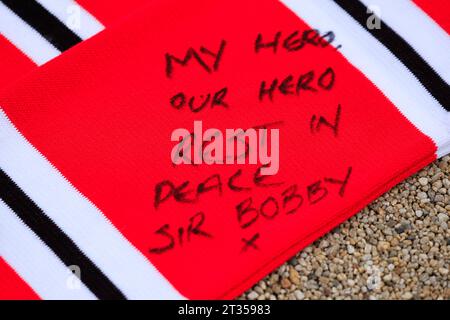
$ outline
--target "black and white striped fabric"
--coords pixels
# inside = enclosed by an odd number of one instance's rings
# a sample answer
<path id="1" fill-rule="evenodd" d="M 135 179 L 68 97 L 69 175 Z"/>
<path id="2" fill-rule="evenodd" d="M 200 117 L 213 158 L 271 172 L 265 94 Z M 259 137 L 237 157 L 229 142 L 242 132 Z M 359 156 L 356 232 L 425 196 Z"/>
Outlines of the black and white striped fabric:
<path id="1" fill-rule="evenodd" d="M 339 36 L 340 52 L 356 67 L 379 88 L 416 127 L 433 139 L 437 146 L 437 156 L 440 157 L 450 153 L 450 145 L 448 127 L 450 120 L 450 62 L 448 54 L 450 50 L 450 39 L 447 33 L 410 0 L 280 0 L 308 24 L 322 30 L 332 30 Z M 371 16 L 377 18 L 380 23 L 379 27 L 373 27 L 368 23 Z M 421 27 L 411 27 L 412 23 Z"/>
<path id="2" fill-rule="evenodd" d="M 110 222 L 99 209 L 66 180 L 62 174 L 20 134 L 0 108 L 0 201 L 1 255 L 41 297 L 48 299 L 122 299 L 162 298 L 179 299 L 184 298 Z M 449 125 L 450 121 L 450 69 L 449 64 L 450 42 L 448 36 L 409 0 L 282 0 L 282 2 L 308 24 L 322 30 L 332 30 L 339 36 L 340 52 L 381 90 L 416 127 L 433 139 L 438 148 L 438 157 L 450 153 Z M 0 33 L 38 65 L 42 65 L 78 43 L 100 32 L 104 27 L 95 17 L 71 0 L 0 0 Z M 83 270 L 82 284 L 78 290 L 70 290 L 66 285 L 68 266 L 77 265 Z M 381 8 L 380 28 L 367 28 L 367 19 L 371 4 Z M 80 15 L 80 25 L 75 26 L 68 20 L 71 12 L 68 8 L 75 8 Z M 411 21 L 421 25 L 420 30 L 409 28 Z M 428 34 L 433 34 L 433 45 L 429 44 Z M 438 52 L 434 50 L 437 42 L 442 49 Z"/>
<path id="3" fill-rule="evenodd" d="M 38 65 L 42 65 L 78 43 L 91 37 L 104 29 L 104 26 L 94 17 L 88 12 L 72 0 L 0 0 L 0 33 Z"/>
<path id="4" fill-rule="evenodd" d="M 171 285 L 128 241 L 91 202 L 77 190 L 18 132 L 0 109 L 0 211 L 0 255 L 43 299 L 184 299 Z M 65 51 L 103 30 L 104 26 L 93 16 L 73 0 L 0 0 L 0 34 L 39 66 L 53 59 Z M 68 284 L 68 280 L 73 278 L 71 266 L 80 268 L 82 282 L 75 289 Z M 75 15 L 76 22 L 71 21 L 71 15 Z"/>
<path id="5" fill-rule="evenodd" d="M 82 194 L 38 151 L 21 135 L 4 114 L 0 109 L 0 199 L 0 254 L 43 299 L 184 299 L 146 258 L 118 231 L 98 208 Z M 81 269 L 82 285 L 75 290 L 66 284 L 73 264 Z"/>
<path id="6" fill-rule="evenodd" d="M 445 75 L 445 71 L 449 69 L 448 67 L 438 68 L 439 63 L 434 64 L 437 71 L 428 64 L 419 52 L 425 53 L 426 47 L 421 45 L 422 41 L 414 41 L 416 36 L 410 38 L 413 42 L 412 46 L 401 36 L 406 36 L 409 31 L 408 25 L 397 25 L 397 34 L 381 17 L 378 28 L 367 28 L 367 14 L 370 10 L 370 6 L 376 5 L 382 10 L 391 13 L 402 12 L 403 6 L 399 5 L 400 1 L 379 1 L 365 0 L 366 5 L 362 2 L 357 1 L 333 0 L 346 12 L 389 50 L 408 69 L 441 105 L 448 111 L 450 111 L 450 89 L 447 83 L 443 79 L 439 72 Z M 407 17 L 409 23 L 413 17 L 402 14 L 402 16 Z M 391 22 L 398 21 L 398 17 L 389 19 Z M 412 47 L 416 44 L 416 48 Z"/>

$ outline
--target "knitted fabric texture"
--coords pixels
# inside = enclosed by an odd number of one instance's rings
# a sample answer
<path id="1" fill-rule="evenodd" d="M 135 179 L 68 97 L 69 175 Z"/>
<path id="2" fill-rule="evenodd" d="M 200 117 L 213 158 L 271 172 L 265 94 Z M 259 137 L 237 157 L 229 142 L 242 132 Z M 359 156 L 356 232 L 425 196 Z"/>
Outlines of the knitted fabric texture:
<path id="1" fill-rule="evenodd" d="M 64 19 L 64 10 L 52 1 L 0 1 L 0 69 L 0 195 L 0 298 L 36 299 L 226 299 L 236 297 L 308 244 L 340 224 L 399 182 L 450 151 L 449 24 L 438 8 L 444 1 L 324 0 L 131 1 L 121 7 L 108 6 L 106 1 L 62 1 L 64 9 L 73 4 L 81 17 L 79 29 Z M 277 129 L 279 133 L 279 171 L 274 175 L 262 175 L 263 164 L 173 164 L 171 133 L 179 127 L 191 131 L 195 121 L 201 121 L 204 129 Z"/>

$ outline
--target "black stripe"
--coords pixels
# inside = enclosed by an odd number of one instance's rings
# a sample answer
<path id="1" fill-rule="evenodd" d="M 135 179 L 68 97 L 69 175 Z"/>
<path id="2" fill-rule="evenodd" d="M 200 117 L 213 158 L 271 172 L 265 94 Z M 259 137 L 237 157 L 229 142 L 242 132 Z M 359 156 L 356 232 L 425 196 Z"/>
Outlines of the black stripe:
<path id="1" fill-rule="evenodd" d="M 66 266 L 76 265 L 80 267 L 81 271 L 81 281 L 100 299 L 126 299 L 123 294 L 102 272 L 92 261 L 88 259 L 72 240 L 49 218 L 43 212 L 11 179 L 1 168 L 0 170 L 0 197 L 31 230 L 53 251 Z M 21 242 L 21 239 L 16 240 Z"/>
<path id="2" fill-rule="evenodd" d="M 408 68 L 436 100 L 448 111 L 450 111 L 450 87 L 420 55 L 400 36 L 385 23 L 380 18 L 381 28 L 377 29 L 371 29 L 367 28 L 367 22 L 368 16 L 367 11 L 367 7 L 358 0 L 333 0 L 351 16 L 364 28 L 368 31 L 389 50 Z"/>
<path id="3" fill-rule="evenodd" d="M 65 51 L 83 40 L 37 2 L 33 0 L 0 0 L 2 2 L 23 20 L 38 32 L 60 51 Z"/>

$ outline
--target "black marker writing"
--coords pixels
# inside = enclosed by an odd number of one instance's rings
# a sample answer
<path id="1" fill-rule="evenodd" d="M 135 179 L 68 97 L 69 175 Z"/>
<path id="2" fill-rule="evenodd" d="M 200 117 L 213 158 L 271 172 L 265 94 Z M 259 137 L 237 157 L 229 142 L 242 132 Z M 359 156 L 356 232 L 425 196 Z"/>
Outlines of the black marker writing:
<path id="1" fill-rule="evenodd" d="M 167 77 L 170 78 L 172 77 L 174 69 L 174 63 L 178 64 L 184 67 L 193 59 L 207 72 L 210 73 L 213 71 L 217 71 L 226 45 L 226 41 L 222 40 L 219 47 L 216 52 L 213 51 L 202 46 L 200 47 L 199 51 L 192 48 L 188 49 L 184 57 L 180 59 L 174 55 L 167 53 L 165 54 L 166 66 L 165 72 Z M 211 62 L 211 58 L 213 59 Z"/>
<path id="2" fill-rule="evenodd" d="M 260 235 L 259 233 L 255 233 L 253 236 L 248 239 L 246 238 L 242 238 L 241 240 L 244 244 L 241 250 L 241 252 L 245 252 L 249 249 L 259 250 L 259 248 L 256 242 L 259 239 Z"/>
<path id="3" fill-rule="evenodd" d="M 154 254 L 162 254 L 168 251 L 173 249 L 177 246 L 183 246 L 183 244 L 191 242 L 193 237 L 212 238 L 213 236 L 209 233 L 203 229 L 203 227 L 205 220 L 205 214 L 202 212 L 198 212 L 190 217 L 189 221 L 187 226 L 181 226 L 176 229 L 178 230 L 174 232 L 169 224 L 165 224 L 154 232 L 162 239 L 158 241 L 164 244 L 149 249 L 149 253 Z"/>
<path id="4" fill-rule="evenodd" d="M 225 87 L 212 94 L 208 93 L 205 95 L 194 96 L 188 97 L 185 93 L 181 92 L 171 97 L 170 101 L 170 105 L 175 109 L 179 110 L 187 105 L 192 112 L 196 113 L 204 109 L 208 104 L 212 108 L 222 106 L 220 107 L 228 108 L 228 104 L 225 100 L 227 93 L 228 89 Z"/>
<path id="5" fill-rule="evenodd" d="M 273 53 L 277 53 L 279 46 L 290 52 L 295 51 L 302 49 L 306 45 L 310 45 L 323 48 L 328 46 L 330 44 L 335 40 L 335 34 L 331 31 L 325 33 L 321 36 L 318 30 L 314 29 L 310 29 L 302 32 L 296 31 L 291 33 L 282 41 L 282 31 L 277 31 L 273 37 L 268 37 L 264 39 L 263 35 L 260 33 L 256 38 L 254 47 L 255 53 L 259 53 L 264 49 L 271 49 Z"/>
<path id="6" fill-rule="evenodd" d="M 320 129 L 324 126 L 327 127 L 331 129 L 335 137 L 339 136 L 338 135 L 338 131 L 341 117 L 341 105 L 339 104 L 336 112 L 335 117 L 333 122 L 328 121 L 324 116 L 313 115 L 311 118 L 310 125 L 310 129 L 311 133 L 318 133 L 322 130 Z"/>
<path id="7" fill-rule="evenodd" d="M 304 204 L 304 199 L 307 199 L 308 205 L 315 205 L 327 198 L 332 191 L 332 185 L 340 185 L 338 193 L 340 197 L 343 197 L 352 172 L 352 167 L 348 167 L 345 177 L 341 179 L 326 177 L 320 180 L 315 181 L 307 185 L 305 189 L 306 197 L 300 194 L 298 190 L 298 185 L 294 184 L 290 186 L 278 195 L 274 194 L 268 196 L 260 204 L 254 203 L 253 197 L 247 197 L 236 205 L 236 216 L 240 228 L 245 229 L 251 226 L 258 221 L 261 217 L 265 220 L 272 220 L 280 214 L 291 215 L 296 213 Z"/>
<path id="8" fill-rule="evenodd" d="M 266 97 L 273 102 L 274 94 L 278 92 L 281 94 L 286 96 L 291 95 L 295 95 L 299 96 L 302 92 L 317 92 L 319 89 L 327 91 L 331 90 L 333 88 L 335 80 L 335 73 L 332 67 L 328 67 L 327 69 L 317 76 L 315 71 L 311 70 L 294 78 L 294 75 L 289 75 L 280 81 L 277 77 L 270 82 L 262 81 L 260 85 L 258 97 L 261 102 Z"/>

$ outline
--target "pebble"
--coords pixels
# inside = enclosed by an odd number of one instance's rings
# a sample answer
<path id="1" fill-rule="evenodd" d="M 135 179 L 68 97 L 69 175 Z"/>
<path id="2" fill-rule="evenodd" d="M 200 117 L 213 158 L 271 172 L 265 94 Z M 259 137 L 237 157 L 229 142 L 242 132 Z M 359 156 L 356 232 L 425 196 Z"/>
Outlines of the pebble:
<path id="1" fill-rule="evenodd" d="M 423 192 L 419 192 L 417 195 L 418 199 L 427 199 L 428 197 L 427 193 Z"/>
<path id="2" fill-rule="evenodd" d="M 426 177 L 422 177 L 418 179 L 418 182 L 421 184 L 419 185 L 426 186 L 428 183 L 428 179 Z"/>
<path id="3" fill-rule="evenodd" d="M 378 251 L 383 252 L 388 251 L 390 247 L 390 243 L 386 241 L 379 241 L 377 247 Z"/>
<path id="4" fill-rule="evenodd" d="M 347 250 L 349 254 L 353 254 L 355 252 L 355 248 L 351 245 L 347 245 Z"/>
<path id="5" fill-rule="evenodd" d="M 384 276 L 383 279 L 384 282 L 390 282 L 392 279 L 392 275 L 390 274 L 388 274 Z"/>
<path id="6" fill-rule="evenodd" d="M 259 296 L 257 292 L 253 291 L 251 291 L 247 294 L 247 298 L 250 300 L 256 300 L 258 297 Z"/>
<path id="7" fill-rule="evenodd" d="M 288 280 L 290 279 L 284 278 L 281 281 L 281 287 L 285 289 L 287 289 L 291 287 L 291 282 Z"/>
<path id="8" fill-rule="evenodd" d="M 449 224 L 450 206 L 450 156 L 446 156 L 430 165 L 383 195 L 349 220 L 304 249 L 245 293 L 239 299 L 259 300 L 316 299 L 366 299 L 379 300 L 402 299 L 406 300 L 419 299 L 450 300 L 449 280 L 450 234 Z"/>
<path id="9" fill-rule="evenodd" d="M 448 269 L 444 268 L 439 268 L 439 272 L 443 275 L 448 275 L 449 271 Z"/>
<path id="10" fill-rule="evenodd" d="M 413 296 L 411 292 L 406 292 L 402 295 L 402 299 L 406 300 L 410 300 L 414 297 Z"/>
<path id="11" fill-rule="evenodd" d="M 448 221 L 449 220 L 449 216 L 448 215 L 443 213 L 439 213 L 438 216 L 438 220 L 442 223 L 444 223 Z"/>
<path id="12" fill-rule="evenodd" d="M 289 274 L 289 278 L 292 283 L 296 285 L 299 285 L 300 283 L 299 273 L 293 268 L 290 268 Z"/>
<path id="13" fill-rule="evenodd" d="M 294 294 L 297 300 L 302 300 L 306 297 L 305 296 L 300 290 L 296 290 L 295 289 Z"/>

